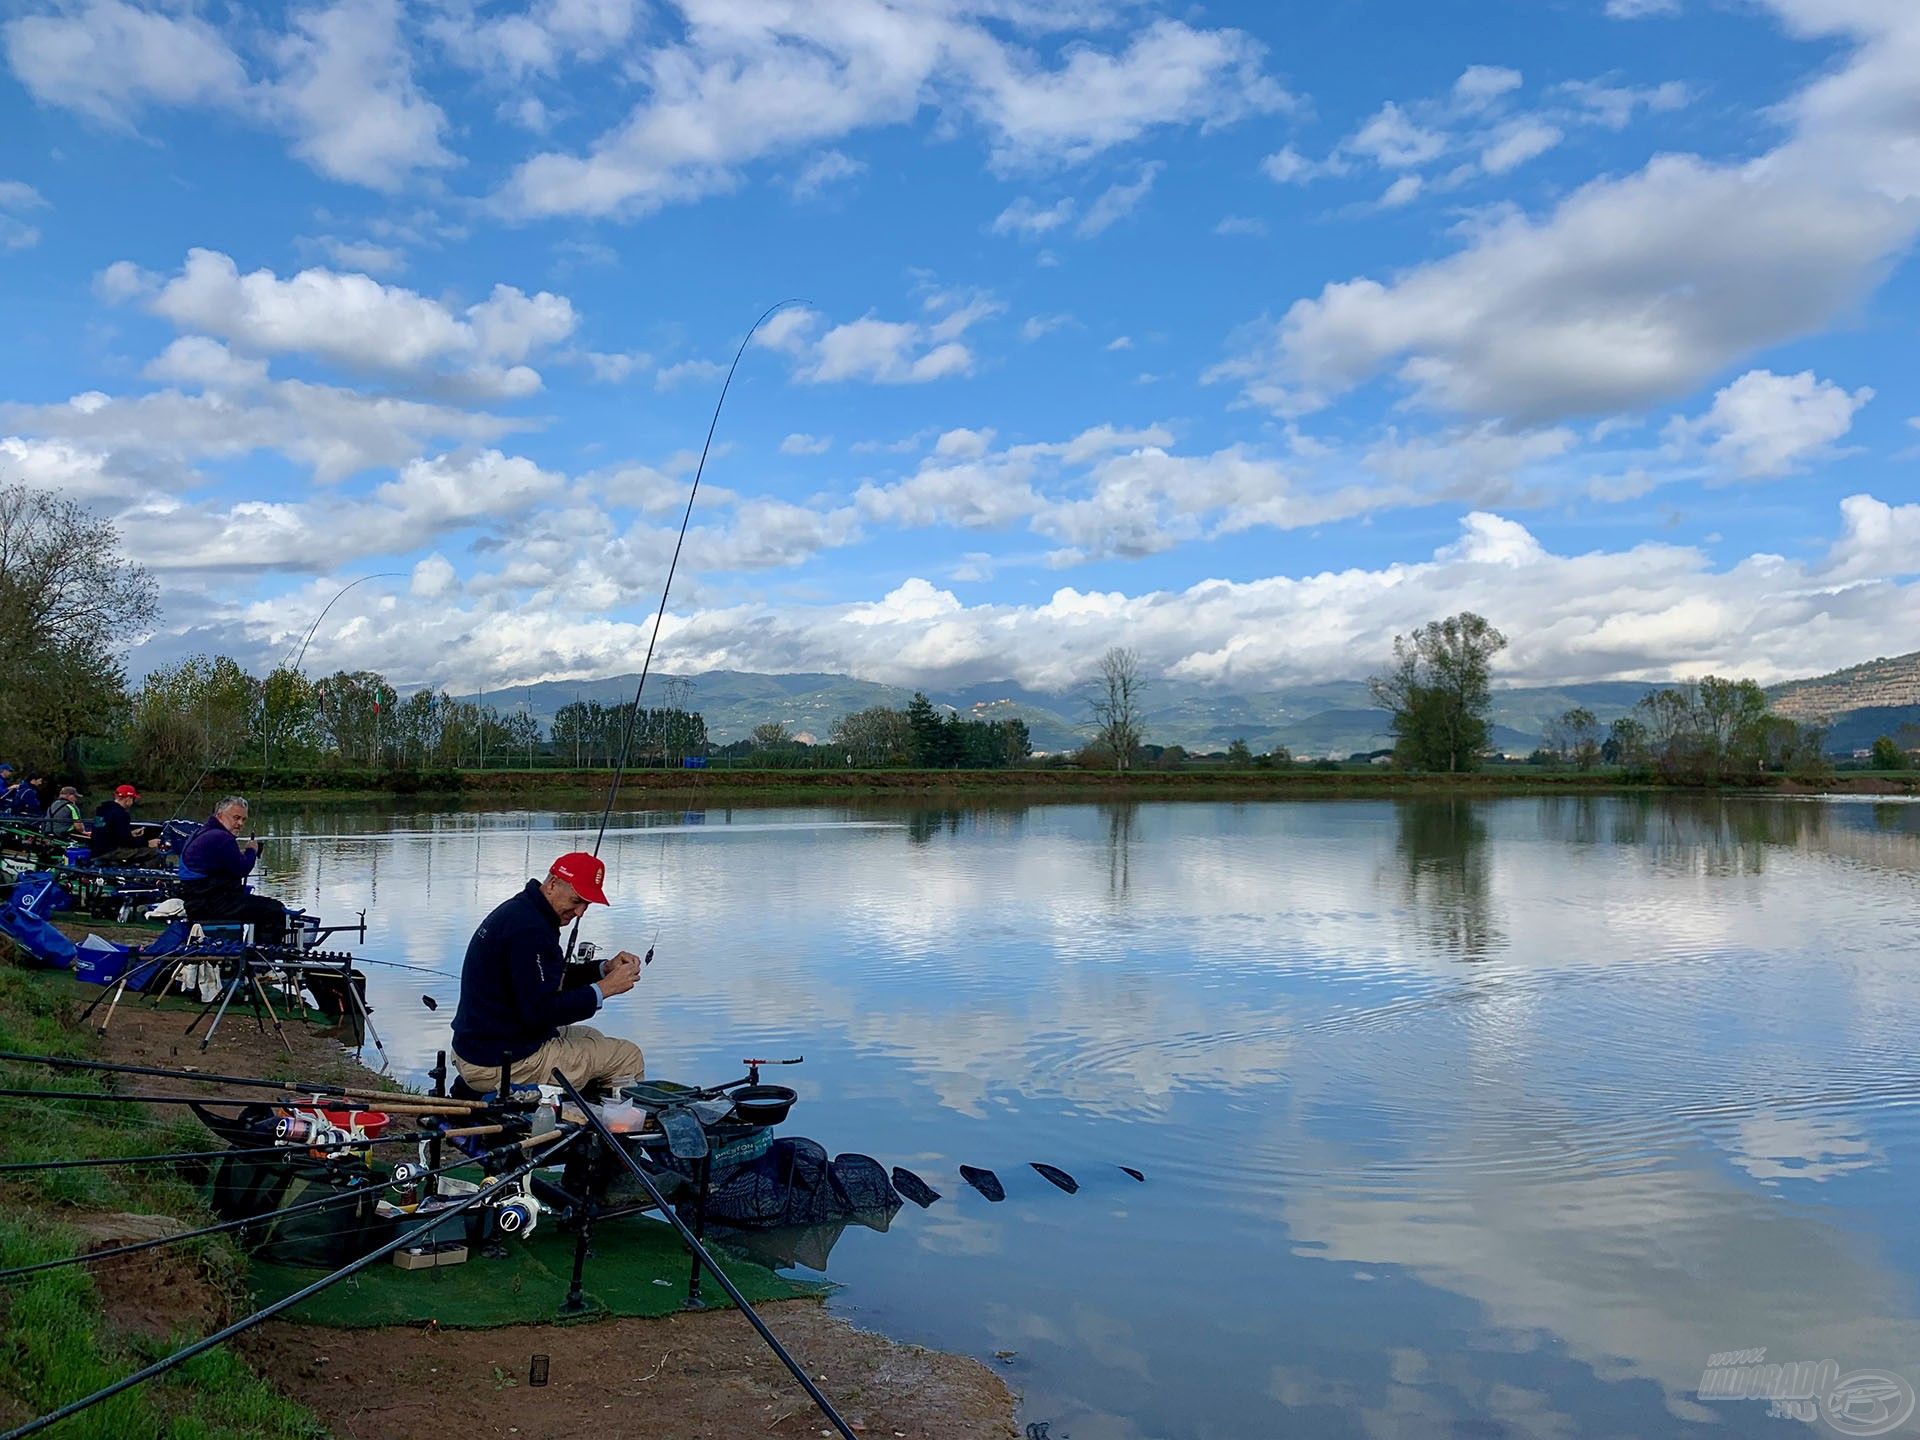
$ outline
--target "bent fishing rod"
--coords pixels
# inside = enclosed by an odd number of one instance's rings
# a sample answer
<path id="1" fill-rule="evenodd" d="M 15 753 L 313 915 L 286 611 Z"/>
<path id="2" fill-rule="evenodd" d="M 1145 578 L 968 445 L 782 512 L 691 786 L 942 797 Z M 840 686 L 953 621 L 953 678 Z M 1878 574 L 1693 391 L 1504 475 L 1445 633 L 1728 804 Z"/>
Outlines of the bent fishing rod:
<path id="1" fill-rule="evenodd" d="M 689 1252 L 708 1270 L 778 1358 L 802 1386 L 811 1400 L 844 1440 L 858 1440 L 856 1434 L 764 1322 L 731 1279 L 716 1265 L 710 1252 L 668 1202 L 648 1172 L 619 1141 L 573 1083 L 557 1068 L 551 1077 L 585 1117 L 587 1123 L 605 1148 L 620 1161 L 644 1188 L 662 1216 L 672 1225 Z"/>
<path id="2" fill-rule="evenodd" d="M 405 578 L 404 572 L 378 572 L 360 577 L 344 586 L 331 597 L 316 616 L 295 646 L 289 648 L 287 654 L 268 676 L 269 681 L 274 671 L 291 668 L 293 673 L 299 674 L 308 645 L 328 612 L 347 593 L 362 584 L 378 579 Z M 216 768 L 222 768 L 234 758 L 241 746 L 236 739 L 228 748 L 224 756 L 217 762 L 210 757 L 208 761 L 168 818 L 169 822 L 177 818 L 210 773 Z M 264 786 L 267 764 L 268 730 L 266 708 L 266 680 L 262 681 L 261 692 L 263 754 L 262 765 L 262 782 Z"/>
<path id="3" fill-rule="evenodd" d="M 493 1186 L 466 1196 L 415 1227 L 407 1229 L 360 1258 L 204 1338 L 83 1397 L 0 1435 L 0 1440 L 23 1440 L 166 1372 L 378 1263 L 449 1219 L 493 1198 Z M 584 1131 L 576 1131 L 560 1138 L 551 1148 L 498 1177 L 496 1184 L 511 1184 L 549 1162 Z"/>
<path id="4" fill-rule="evenodd" d="M 740 341 L 717 398 L 689 494 L 666 575 L 632 705 L 624 730 L 619 756 L 593 842 L 591 854 L 598 857 L 629 757 L 640 713 L 641 701 L 660 633 L 671 588 L 716 430 L 732 381 L 746 349 L 755 334 L 776 312 L 804 301 L 791 298 L 772 305 L 759 316 Z M 566 961 L 572 962 L 581 921 L 576 916 L 566 944 Z"/>

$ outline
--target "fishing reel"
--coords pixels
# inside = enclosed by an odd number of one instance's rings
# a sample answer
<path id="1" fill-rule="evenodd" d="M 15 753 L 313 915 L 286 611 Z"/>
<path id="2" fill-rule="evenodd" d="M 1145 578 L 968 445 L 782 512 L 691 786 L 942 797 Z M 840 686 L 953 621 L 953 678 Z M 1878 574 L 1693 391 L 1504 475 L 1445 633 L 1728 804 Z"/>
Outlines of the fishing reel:
<path id="1" fill-rule="evenodd" d="M 274 1131 L 276 1140 L 287 1144 L 317 1149 L 331 1149 L 343 1147 L 352 1141 L 350 1133 L 319 1116 L 303 1112 L 294 1112 L 281 1117 L 275 1122 Z"/>
<path id="2" fill-rule="evenodd" d="M 496 1227 L 502 1235 L 520 1239 L 528 1238 L 534 1233 L 541 1215 L 546 1208 L 522 1181 L 509 1189 L 507 1194 L 490 1202 Z"/>
<path id="3" fill-rule="evenodd" d="M 396 1204 L 403 1208 L 412 1208 L 418 1205 L 422 1197 L 420 1188 L 428 1167 L 407 1160 L 394 1164 L 389 1181 L 389 1189 L 393 1192 Z"/>

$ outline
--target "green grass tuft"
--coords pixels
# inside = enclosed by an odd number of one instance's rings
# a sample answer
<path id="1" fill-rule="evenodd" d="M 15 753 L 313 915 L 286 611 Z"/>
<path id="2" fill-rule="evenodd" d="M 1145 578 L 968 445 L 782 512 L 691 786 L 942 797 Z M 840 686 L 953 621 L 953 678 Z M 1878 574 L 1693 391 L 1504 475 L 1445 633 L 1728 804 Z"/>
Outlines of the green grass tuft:
<path id="1" fill-rule="evenodd" d="M 39 1415 L 82 1397 L 198 1338 L 179 1334 L 163 1341 L 117 1332 L 105 1314 L 88 1270 L 74 1266 L 0 1285 L 0 1398 L 0 1412 Z M 321 1440 L 328 1433 L 312 1414 L 254 1376 L 240 1357 L 222 1349 L 197 1357 L 160 1379 L 98 1404 L 49 1432 L 60 1440 L 124 1440 L 149 1436 L 176 1440 Z M 105 1211 L 168 1215 L 196 1225 L 210 1222 L 195 1176 L 180 1169 L 143 1167 L 26 1174 L 0 1181 L 0 1268 L 12 1268 L 76 1253 L 79 1237 L 59 1219 L 63 1213 Z M 197 1122 L 113 1101 L 0 1101 L 0 1161 L 15 1162 L 215 1148 L 214 1138 Z M 25 972 L 0 964 L 0 1050 L 87 1057 L 92 1036 L 65 1022 L 74 983 L 66 974 Z M 0 1086 L 104 1092 L 112 1077 L 0 1063 Z M 226 1294 L 244 1295 L 243 1261 L 228 1239 L 217 1237 L 182 1246 Z"/>

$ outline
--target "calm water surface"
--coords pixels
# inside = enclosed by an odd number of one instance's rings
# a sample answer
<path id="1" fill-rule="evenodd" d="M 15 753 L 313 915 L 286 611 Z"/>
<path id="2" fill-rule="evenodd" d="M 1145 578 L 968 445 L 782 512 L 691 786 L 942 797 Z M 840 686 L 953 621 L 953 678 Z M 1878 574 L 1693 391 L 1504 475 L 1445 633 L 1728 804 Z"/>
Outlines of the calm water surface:
<path id="1" fill-rule="evenodd" d="M 893 1336 L 991 1358 L 1025 1397 L 1021 1418 L 1054 1440 L 1161 1437 L 1794 1435 L 1762 1402 L 1697 1399 L 1708 1355 L 1737 1348 L 1920 1379 L 1920 1110 L 1920 805 L 1587 798 L 1103 805 L 951 809 L 733 809 L 618 815 L 604 849 L 615 903 L 583 932 L 603 944 L 659 951 L 638 989 L 596 1022 L 642 1042 L 657 1078 L 732 1079 L 743 1055 L 806 1054 L 791 1131 L 916 1170 L 945 1195 L 930 1211 L 903 1208 L 887 1234 L 855 1227 L 809 1253 L 842 1288 L 835 1308 Z M 268 800 L 265 830 L 306 839 L 267 851 L 269 885 L 332 916 L 367 907 L 370 955 L 454 970 L 474 923 L 593 823 L 579 812 L 302 811 Z M 419 1075 L 446 1040 L 456 985 L 390 969 L 373 974 L 376 1017 L 397 1071 Z M 998 1171 L 1009 1197 L 992 1206 L 958 1180 L 961 1162 Z M 1082 1184 L 1068 1196 L 1026 1166 L 1060 1165 Z"/>

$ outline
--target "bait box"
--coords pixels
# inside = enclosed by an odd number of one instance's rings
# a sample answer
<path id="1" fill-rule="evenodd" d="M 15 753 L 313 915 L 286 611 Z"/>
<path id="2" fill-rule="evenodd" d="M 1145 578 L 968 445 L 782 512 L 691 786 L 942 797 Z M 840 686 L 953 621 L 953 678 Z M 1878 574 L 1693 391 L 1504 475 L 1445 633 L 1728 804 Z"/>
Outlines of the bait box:
<path id="1" fill-rule="evenodd" d="M 441 1241 L 428 1246 L 403 1248 L 393 1253 L 392 1262 L 398 1268 L 409 1271 L 440 1268 L 465 1263 L 468 1257 L 468 1247 L 463 1243 L 452 1241 Z"/>

